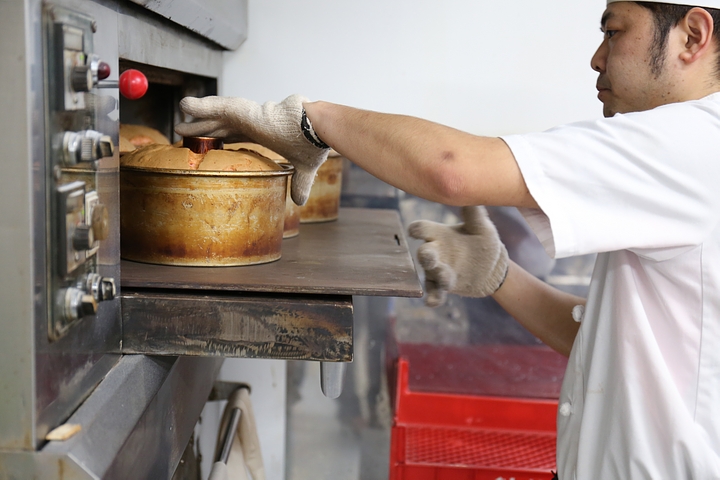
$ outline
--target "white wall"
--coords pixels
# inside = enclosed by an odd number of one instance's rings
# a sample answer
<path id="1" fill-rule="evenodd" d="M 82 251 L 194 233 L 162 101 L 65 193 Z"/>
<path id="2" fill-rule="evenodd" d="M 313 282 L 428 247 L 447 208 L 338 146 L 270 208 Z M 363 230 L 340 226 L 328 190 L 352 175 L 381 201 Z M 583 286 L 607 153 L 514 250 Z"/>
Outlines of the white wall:
<path id="1" fill-rule="evenodd" d="M 223 84 L 223 95 L 241 96 L 258 101 L 279 100 L 292 93 L 300 93 L 312 99 L 320 99 L 375 110 L 419 116 L 477 134 L 493 135 L 541 130 L 567 122 L 599 117 L 602 109 L 594 88 L 596 75 L 590 68 L 590 59 L 601 39 L 599 21 L 605 5 L 603 0 L 580 1 L 574 0 L 537 1 L 425 0 L 249 0 L 249 33 L 247 41 L 235 52 L 228 52 Z"/>

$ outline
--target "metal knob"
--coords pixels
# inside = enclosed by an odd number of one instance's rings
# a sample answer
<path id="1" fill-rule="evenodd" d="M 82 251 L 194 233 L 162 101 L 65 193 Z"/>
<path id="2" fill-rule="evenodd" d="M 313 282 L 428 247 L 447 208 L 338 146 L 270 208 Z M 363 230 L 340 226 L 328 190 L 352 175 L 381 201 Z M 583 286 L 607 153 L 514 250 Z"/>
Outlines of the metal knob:
<path id="1" fill-rule="evenodd" d="M 95 273 L 91 273 L 86 276 L 83 282 L 78 285 L 81 288 L 85 290 L 85 292 L 92 295 L 96 302 L 108 301 L 114 299 L 117 293 L 114 279 L 112 278 L 103 277 Z"/>
<path id="2" fill-rule="evenodd" d="M 90 315 L 95 315 L 97 312 L 97 303 L 92 295 L 87 294 L 80 289 L 71 287 L 60 291 L 59 299 L 60 303 L 61 315 L 68 323 Z"/>
<path id="3" fill-rule="evenodd" d="M 113 156 L 114 150 L 114 144 L 111 137 L 106 135 L 102 135 L 97 141 L 96 147 L 96 151 L 97 159 L 109 157 Z"/>
<path id="4" fill-rule="evenodd" d="M 101 301 L 108 301 L 114 299 L 117 293 L 114 279 L 102 277 L 99 285 L 98 292 Z"/>
<path id="5" fill-rule="evenodd" d="M 70 77 L 70 80 L 72 88 L 75 92 L 89 92 L 94 86 L 96 82 L 91 67 L 87 65 L 73 67 Z"/>
<path id="6" fill-rule="evenodd" d="M 80 318 L 91 315 L 95 315 L 97 312 L 97 303 L 92 295 L 85 294 L 80 297 L 80 302 L 78 306 L 79 314 Z"/>
<path id="7" fill-rule="evenodd" d="M 76 225 L 72 238 L 73 247 L 76 251 L 80 251 L 89 250 L 93 247 L 94 241 L 94 236 L 92 228 L 89 226 L 84 224 Z"/>
<path id="8" fill-rule="evenodd" d="M 64 132 L 62 140 L 62 154 L 63 162 L 70 167 L 81 162 L 89 162 L 112 156 L 114 152 L 114 144 L 112 140 L 109 136 L 93 130 L 87 130 L 78 132 Z"/>

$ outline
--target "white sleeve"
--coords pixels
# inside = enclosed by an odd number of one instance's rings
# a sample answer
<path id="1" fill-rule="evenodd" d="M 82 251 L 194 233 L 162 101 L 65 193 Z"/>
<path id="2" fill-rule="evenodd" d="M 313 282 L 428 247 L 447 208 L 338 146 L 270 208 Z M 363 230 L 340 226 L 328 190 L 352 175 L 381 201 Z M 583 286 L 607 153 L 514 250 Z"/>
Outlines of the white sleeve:
<path id="1" fill-rule="evenodd" d="M 681 248 L 701 244 L 720 219 L 720 108 L 700 108 L 696 102 L 660 107 L 650 111 L 616 116 L 606 119 L 563 126 L 541 133 L 502 137 L 513 152 L 529 190 L 542 210 L 521 210 L 549 254 L 555 258 L 627 249 L 650 255 L 658 249 Z"/>

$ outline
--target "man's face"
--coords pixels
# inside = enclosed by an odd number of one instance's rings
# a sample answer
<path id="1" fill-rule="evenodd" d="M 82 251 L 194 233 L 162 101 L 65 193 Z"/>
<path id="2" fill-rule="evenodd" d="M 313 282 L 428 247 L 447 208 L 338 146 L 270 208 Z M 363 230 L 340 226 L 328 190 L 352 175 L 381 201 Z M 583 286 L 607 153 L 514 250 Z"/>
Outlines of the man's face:
<path id="1" fill-rule="evenodd" d="M 598 98 L 603 104 L 603 113 L 605 117 L 610 117 L 617 113 L 624 113 L 647 110 L 674 101 L 668 96 L 673 82 L 667 68 L 663 65 L 660 72 L 653 72 L 651 58 L 655 27 L 651 12 L 633 2 L 622 1 L 610 4 L 603 15 L 601 23 L 604 39 L 591 61 L 591 67 L 599 73 L 597 82 Z"/>

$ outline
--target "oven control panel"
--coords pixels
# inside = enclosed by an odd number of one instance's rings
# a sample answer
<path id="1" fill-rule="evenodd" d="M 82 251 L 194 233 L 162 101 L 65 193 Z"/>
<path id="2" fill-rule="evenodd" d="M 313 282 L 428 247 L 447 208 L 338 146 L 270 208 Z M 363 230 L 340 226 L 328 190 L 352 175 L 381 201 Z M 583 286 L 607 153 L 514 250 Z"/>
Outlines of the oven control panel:
<path id="1" fill-rule="evenodd" d="M 44 28 L 46 87 L 46 170 L 48 174 L 46 189 L 46 204 L 48 235 L 47 255 L 49 259 L 47 276 L 49 313 L 48 336 L 51 341 L 59 339 L 83 319 L 90 323 L 97 316 L 101 303 L 115 298 L 118 279 L 111 276 L 103 276 L 99 257 L 105 241 L 114 234 L 108 208 L 103 201 L 104 196 L 117 194 L 117 163 L 110 162 L 106 168 L 103 160 L 114 160 L 115 150 L 111 133 L 102 129 L 114 123 L 99 120 L 117 109 L 116 98 L 99 90 L 103 80 L 110 75 L 110 66 L 95 54 L 93 38 L 98 26 L 92 17 L 53 4 L 44 9 Z"/>

